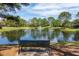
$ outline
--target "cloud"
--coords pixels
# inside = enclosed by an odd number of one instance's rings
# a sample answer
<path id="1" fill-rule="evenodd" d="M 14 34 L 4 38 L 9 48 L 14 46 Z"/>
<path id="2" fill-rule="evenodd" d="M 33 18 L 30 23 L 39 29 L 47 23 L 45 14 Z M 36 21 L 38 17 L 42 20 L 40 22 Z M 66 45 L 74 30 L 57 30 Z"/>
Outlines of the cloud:
<path id="1" fill-rule="evenodd" d="M 25 19 L 30 19 L 34 17 L 47 17 L 52 16 L 56 18 L 57 18 L 60 13 L 64 11 L 67 11 L 71 13 L 73 18 L 74 18 L 76 14 L 79 10 L 79 4 L 77 3 L 39 3 L 35 4 L 37 3 L 31 3 L 33 4 L 28 5 L 30 6 L 24 7 L 19 11 L 17 11 L 17 15 L 18 15 Z"/>
<path id="2" fill-rule="evenodd" d="M 35 14 L 39 16 L 51 16 L 55 15 L 55 16 L 60 14 L 61 12 L 65 11 L 69 11 L 71 13 L 75 14 L 75 12 L 78 12 L 79 8 L 79 4 L 71 3 L 72 4 L 66 3 L 52 3 L 54 4 L 48 3 L 43 3 L 41 4 L 37 4 L 26 11 L 31 14 Z"/>

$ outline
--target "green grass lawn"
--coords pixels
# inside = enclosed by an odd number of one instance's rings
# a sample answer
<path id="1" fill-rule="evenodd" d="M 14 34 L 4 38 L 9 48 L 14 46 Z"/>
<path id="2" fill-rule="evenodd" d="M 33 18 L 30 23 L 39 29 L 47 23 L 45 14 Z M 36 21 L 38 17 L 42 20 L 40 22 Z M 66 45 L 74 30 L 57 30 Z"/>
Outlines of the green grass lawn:
<path id="1" fill-rule="evenodd" d="M 52 43 L 49 45 L 56 46 L 65 46 L 72 45 L 76 45 L 77 46 L 78 45 L 79 47 L 79 41 L 75 41 L 77 42 L 61 42 L 53 44 Z"/>
<path id="2" fill-rule="evenodd" d="M 9 31 L 15 30 L 26 29 L 34 29 L 34 27 L 2 27 L 2 29 L 0 29 L 0 32 Z"/>
<path id="3" fill-rule="evenodd" d="M 0 29 L 0 32 L 9 31 L 15 30 L 26 29 L 38 29 L 38 27 L 2 27 L 2 29 Z M 54 27 L 46 26 L 47 27 L 42 27 L 42 29 L 50 28 L 51 30 L 51 27 L 54 31 L 55 28 L 58 29 L 60 29 L 62 31 L 67 31 L 71 32 L 72 30 L 72 32 L 79 31 L 79 27 L 78 29 L 72 29 L 68 28 L 62 29 L 61 27 Z"/>
<path id="4" fill-rule="evenodd" d="M 68 28 L 62 29 L 62 28 L 59 30 L 66 32 L 72 32 L 79 31 L 79 28 L 75 29 L 76 28 Z"/>
<path id="5" fill-rule="evenodd" d="M 15 30 L 26 29 L 38 29 L 38 27 L 2 27 L 2 29 L 0 29 L 0 32 L 9 31 Z M 42 27 L 42 29 L 49 28 L 51 26 L 45 26 L 47 27 Z"/>

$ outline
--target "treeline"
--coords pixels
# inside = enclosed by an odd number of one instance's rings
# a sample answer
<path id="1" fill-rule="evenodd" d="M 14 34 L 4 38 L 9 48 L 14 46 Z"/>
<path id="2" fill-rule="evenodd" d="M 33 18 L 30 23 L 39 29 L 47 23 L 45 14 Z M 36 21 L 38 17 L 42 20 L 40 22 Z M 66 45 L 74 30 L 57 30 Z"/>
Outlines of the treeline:
<path id="1" fill-rule="evenodd" d="M 18 27 L 23 26 L 21 27 L 26 26 L 27 26 L 26 22 L 27 24 L 26 20 L 23 19 L 18 16 L 7 15 L 7 17 L 6 15 L 4 19 L 0 21 L 0 26 L 13 27 Z"/>
<path id="2" fill-rule="evenodd" d="M 6 26 L 9 27 L 25 27 L 23 26 L 27 27 L 25 26 L 34 27 L 40 27 L 38 26 L 44 27 L 48 26 L 55 27 L 67 27 L 71 28 L 76 27 L 74 28 L 79 28 L 79 12 L 75 15 L 76 17 L 76 19 L 73 20 L 72 18 L 72 15 L 68 12 L 62 12 L 59 14 L 57 19 L 56 20 L 53 16 L 46 18 L 35 18 L 37 17 L 32 18 L 30 22 L 23 19 L 18 16 L 9 15 L 9 12 L 15 13 L 14 12 L 16 13 L 16 10 L 20 10 L 22 7 L 23 6 L 27 7 L 27 6 L 31 4 L 27 3 L 0 3 L 0 18 L 4 18 L 2 19 L 4 20 L 0 21 L 0 27 Z M 70 21 L 71 19 L 74 21 Z M 75 12 L 75 11 L 74 10 L 74 12 Z"/>
<path id="3" fill-rule="evenodd" d="M 54 17 L 51 16 L 51 17 L 48 17 L 48 18 L 37 18 L 35 17 L 31 19 L 31 23 L 28 25 L 33 27 L 38 27 L 41 26 L 41 27 L 45 27 L 45 26 L 51 26 L 51 27 L 67 27 L 67 28 L 79 28 L 79 12 L 75 16 L 76 18 L 75 19 L 72 19 L 72 15 L 69 12 L 62 12 L 58 15 L 58 18 L 56 19 Z M 71 21 L 72 20 L 72 21 Z"/>
<path id="4" fill-rule="evenodd" d="M 0 23 L 2 26 L 15 27 L 40 27 L 38 26 L 44 27 L 48 26 L 55 27 L 63 27 L 74 28 L 72 27 L 78 28 L 79 26 L 79 11 L 76 15 L 76 19 L 72 19 L 71 16 L 72 15 L 68 12 L 62 12 L 62 14 L 61 12 L 56 20 L 53 16 L 52 18 L 52 16 L 47 18 L 39 18 L 33 17 L 35 18 L 30 19 L 30 21 L 27 21 L 23 19 L 18 16 L 8 15 L 6 15 L 2 21 Z M 73 21 L 70 21 L 71 20 Z"/>

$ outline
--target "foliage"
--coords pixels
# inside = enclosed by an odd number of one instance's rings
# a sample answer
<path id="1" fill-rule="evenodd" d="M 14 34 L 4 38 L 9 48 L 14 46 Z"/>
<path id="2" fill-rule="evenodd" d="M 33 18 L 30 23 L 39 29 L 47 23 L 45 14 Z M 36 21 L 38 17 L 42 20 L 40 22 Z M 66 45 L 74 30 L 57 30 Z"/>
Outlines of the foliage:
<path id="1" fill-rule="evenodd" d="M 55 27 L 60 27 L 61 25 L 61 21 L 59 20 L 53 20 L 52 22 L 52 26 Z"/>
<path id="2" fill-rule="evenodd" d="M 6 15 L 8 18 L 8 14 L 11 12 L 16 12 L 16 10 L 20 10 L 22 6 L 26 6 L 30 4 L 26 3 L 25 4 L 23 3 L 0 3 L 0 17 L 5 18 Z M 15 17 L 9 15 L 9 19 L 10 17 L 13 18 L 12 17 L 16 19 L 16 21 L 18 17 L 15 18 Z M 2 29 L 2 25 L 0 23 L 0 29 Z M 14 26 L 13 24 L 12 26 Z M 13 20 L 14 19 L 12 19 L 12 20 Z M 10 20 L 10 22 L 11 22 L 11 21 Z"/>
<path id="3" fill-rule="evenodd" d="M 0 24 L 3 26 L 12 27 L 22 27 L 27 26 L 27 21 L 26 21 L 18 16 L 8 15 L 7 15 L 4 20 L 2 20 Z"/>
<path id="4" fill-rule="evenodd" d="M 62 25 L 63 26 L 61 27 L 72 28 L 73 25 L 72 22 L 68 21 L 70 20 L 65 20 Z"/>
<path id="5" fill-rule="evenodd" d="M 62 24 L 63 26 L 64 21 L 71 19 L 71 14 L 68 12 L 61 12 L 58 17 L 58 19 L 62 21 L 61 25 Z"/>
<path id="6" fill-rule="evenodd" d="M 79 19 L 77 19 L 73 21 L 73 27 L 75 28 L 79 28 Z"/>
<path id="7" fill-rule="evenodd" d="M 26 6 L 30 4 L 26 3 L 25 4 L 23 3 L 0 3 L 0 17 L 3 17 L 9 13 L 7 12 L 16 12 L 16 10 L 20 10 L 22 6 Z"/>
<path id="8" fill-rule="evenodd" d="M 4 32 L 3 31 L 1 35 L 4 37 L 7 37 L 10 42 L 17 41 L 21 39 L 19 38 L 25 35 L 25 34 L 24 30 L 16 30 L 14 31 Z"/>
<path id="9" fill-rule="evenodd" d="M 55 18 L 50 16 L 49 18 L 48 16 L 48 21 L 51 27 L 53 20 L 54 22 Z"/>
<path id="10" fill-rule="evenodd" d="M 37 27 L 42 26 L 42 27 L 47 26 L 49 25 L 47 19 L 43 18 L 44 19 L 38 18 L 33 18 L 31 22 L 31 26 Z"/>

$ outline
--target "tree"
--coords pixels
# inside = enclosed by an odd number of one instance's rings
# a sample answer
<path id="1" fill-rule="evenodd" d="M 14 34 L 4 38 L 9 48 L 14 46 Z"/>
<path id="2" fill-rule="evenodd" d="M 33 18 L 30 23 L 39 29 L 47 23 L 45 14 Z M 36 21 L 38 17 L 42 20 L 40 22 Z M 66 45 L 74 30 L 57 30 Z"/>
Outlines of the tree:
<path id="1" fill-rule="evenodd" d="M 68 28 L 72 28 L 72 22 L 68 21 L 70 20 L 65 20 L 63 24 L 61 25 L 64 27 Z"/>
<path id="2" fill-rule="evenodd" d="M 61 25 L 61 21 L 59 20 L 53 20 L 52 25 L 54 27 L 60 27 Z"/>
<path id="3" fill-rule="evenodd" d="M 16 27 L 16 22 L 13 20 L 6 20 L 4 21 L 5 25 L 5 26 L 10 27 Z"/>
<path id="4" fill-rule="evenodd" d="M 5 15 L 4 18 L 8 20 L 13 20 L 19 22 L 20 17 L 18 16 L 9 15 Z"/>
<path id="5" fill-rule="evenodd" d="M 78 17 L 79 19 L 79 12 L 77 12 L 76 17 Z"/>
<path id="6" fill-rule="evenodd" d="M 0 17 L 4 17 L 3 18 L 8 14 L 10 13 L 8 12 L 16 12 L 16 10 L 20 10 L 23 4 L 25 6 L 30 5 L 28 3 L 24 4 L 25 3 L 0 3 Z M 2 28 L 2 25 L 0 23 L 0 28 Z"/>
<path id="7" fill-rule="evenodd" d="M 79 28 L 79 19 L 77 19 L 73 21 L 73 27 L 78 28 Z"/>
<path id="8" fill-rule="evenodd" d="M 4 18 L 7 18 L 0 23 L 3 25 L 5 24 L 5 26 L 13 27 L 17 27 L 21 26 L 22 27 L 27 26 L 27 21 L 19 17 L 19 16 L 8 15 Z"/>
<path id="9" fill-rule="evenodd" d="M 46 18 L 42 18 L 44 19 L 40 19 L 40 24 L 41 22 L 40 26 L 44 27 L 49 25 L 49 24 Z"/>
<path id="10" fill-rule="evenodd" d="M 0 3 L 0 17 L 4 17 L 8 12 L 16 12 L 16 10 L 20 10 L 23 4 L 24 7 L 25 6 L 29 5 L 29 3 L 24 3 L 26 4 L 22 3 Z"/>
<path id="11" fill-rule="evenodd" d="M 55 18 L 50 16 L 49 18 L 48 16 L 48 21 L 50 25 L 50 27 L 53 21 L 54 19 L 55 21 Z"/>
<path id="12" fill-rule="evenodd" d="M 2 32 L 2 34 L 0 34 L 4 37 L 8 37 L 7 38 L 10 42 L 19 41 L 21 37 L 25 35 L 27 33 L 23 31 L 25 30 L 16 30 L 14 31 Z"/>
<path id="13" fill-rule="evenodd" d="M 21 27 L 23 27 L 28 26 L 28 22 L 27 21 L 23 19 L 19 19 L 19 24 L 17 24 Z"/>
<path id="14" fill-rule="evenodd" d="M 58 19 L 62 21 L 62 25 L 64 22 L 65 21 L 71 19 L 71 14 L 68 12 L 63 12 L 59 14 Z"/>
<path id="15" fill-rule="evenodd" d="M 38 19 L 35 17 L 31 19 L 31 26 L 37 27 L 38 25 Z"/>

